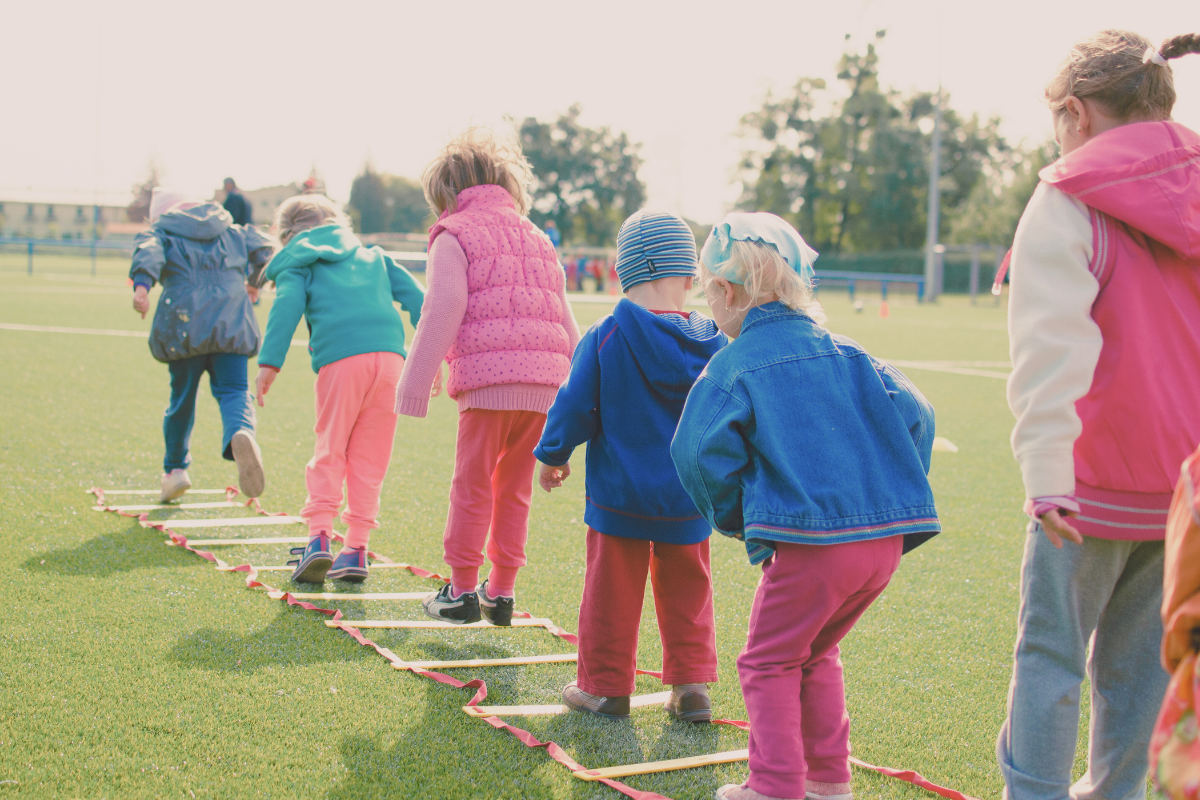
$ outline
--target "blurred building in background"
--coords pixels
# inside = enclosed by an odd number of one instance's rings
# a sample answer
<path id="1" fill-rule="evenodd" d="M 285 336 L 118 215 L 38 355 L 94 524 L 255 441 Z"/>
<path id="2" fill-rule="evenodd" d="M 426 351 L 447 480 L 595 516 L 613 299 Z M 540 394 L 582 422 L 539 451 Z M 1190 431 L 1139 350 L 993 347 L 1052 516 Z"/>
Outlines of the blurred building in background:
<path id="1" fill-rule="evenodd" d="M 130 223 L 127 212 L 129 197 L 125 194 L 101 194 L 31 190 L 0 190 L 0 238 L 60 239 L 89 239 L 93 238 L 131 237 L 146 226 L 139 223 Z"/>

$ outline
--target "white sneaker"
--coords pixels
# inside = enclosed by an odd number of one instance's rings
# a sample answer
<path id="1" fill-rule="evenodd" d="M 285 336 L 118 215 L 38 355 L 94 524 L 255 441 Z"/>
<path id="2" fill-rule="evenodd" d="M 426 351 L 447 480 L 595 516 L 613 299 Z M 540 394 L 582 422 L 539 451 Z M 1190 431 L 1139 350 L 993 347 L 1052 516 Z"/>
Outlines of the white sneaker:
<path id="1" fill-rule="evenodd" d="M 238 466 L 239 476 L 239 487 L 243 495 L 249 498 L 255 498 L 261 495 L 265 487 L 265 477 L 260 449 L 254 437 L 249 431 L 241 430 L 233 435 L 230 444 L 234 458 Z"/>
<path id="2" fill-rule="evenodd" d="M 188 489 L 192 487 L 192 483 L 185 469 L 175 469 L 162 476 L 162 490 L 159 503 L 166 503 L 182 496 Z"/>

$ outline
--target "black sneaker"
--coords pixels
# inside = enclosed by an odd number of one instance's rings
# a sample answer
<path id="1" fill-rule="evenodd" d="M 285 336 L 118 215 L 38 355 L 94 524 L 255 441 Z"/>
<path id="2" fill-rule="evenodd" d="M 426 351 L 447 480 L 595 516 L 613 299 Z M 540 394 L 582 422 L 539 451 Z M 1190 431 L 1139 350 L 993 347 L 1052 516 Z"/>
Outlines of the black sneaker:
<path id="1" fill-rule="evenodd" d="M 456 598 L 452 598 L 452 586 L 448 582 L 440 591 L 425 598 L 422 602 L 423 607 L 427 615 L 435 619 L 455 624 L 467 624 L 481 621 L 479 598 L 475 592 L 466 592 Z"/>
<path id="2" fill-rule="evenodd" d="M 515 601 L 515 597 L 503 596 L 490 596 L 488 590 L 489 581 L 485 579 L 476 589 L 481 613 L 495 626 L 511 626 Z"/>

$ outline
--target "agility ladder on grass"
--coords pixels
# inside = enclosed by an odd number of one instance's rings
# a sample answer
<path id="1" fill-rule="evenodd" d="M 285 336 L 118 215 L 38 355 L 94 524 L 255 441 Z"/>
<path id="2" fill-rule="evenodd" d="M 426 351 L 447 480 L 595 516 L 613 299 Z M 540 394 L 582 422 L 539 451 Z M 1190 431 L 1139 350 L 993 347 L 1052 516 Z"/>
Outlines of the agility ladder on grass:
<path id="1" fill-rule="evenodd" d="M 232 486 L 222 490 L 189 490 L 189 494 L 224 494 L 224 501 L 171 504 L 108 505 L 108 495 L 157 495 L 159 490 L 86 490 L 98 500 L 94 509 L 137 519 L 141 526 L 161 531 L 169 537 L 166 544 L 178 546 L 212 563 L 218 571 L 246 573 L 245 586 L 265 590 L 267 597 L 330 617 L 324 625 L 341 630 L 361 645 L 373 649 L 397 670 L 405 671 L 458 688 L 476 689 L 475 694 L 463 709 L 466 714 L 510 733 L 529 748 L 545 748 L 550 757 L 570 770 L 579 780 L 600 782 L 635 800 L 671 800 L 654 792 L 637 790 L 615 779 L 748 760 L 747 749 L 676 759 L 595 769 L 583 767 L 553 741 L 541 742 L 533 734 L 504 721 L 503 716 L 527 716 L 565 713 L 568 709 L 563 705 L 482 706 L 487 696 L 486 682 L 478 678 L 466 682 L 432 670 L 568 662 L 577 661 L 576 653 L 521 657 L 448 661 L 407 661 L 366 637 L 361 630 L 385 628 L 491 628 L 490 622 L 460 625 L 436 621 L 375 620 L 345 621 L 340 610 L 319 607 L 308 600 L 417 600 L 428 594 L 416 592 L 382 593 L 291 592 L 274 588 L 259 579 L 260 572 L 292 570 L 287 566 L 230 565 L 201 546 L 307 543 L 307 537 L 258 537 L 191 540 L 171 528 L 194 528 L 302 523 L 299 517 L 264 510 L 256 497 L 237 503 L 238 490 Z M 145 511 L 162 509 L 242 508 L 251 508 L 257 516 L 244 518 L 151 521 Z M 949 800 L 977 800 L 958 791 L 939 786 L 913 771 L 881 767 L 850 757 L 853 765 L 914 784 Z M 367 550 L 372 569 L 401 569 L 420 577 L 447 583 L 447 577 Z M 555 625 L 550 619 L 532 617 L 528 612 L 514 612 L 513 627 L 539 627 L 571 644 L 578 644 L 577 636 Z M 665 702 L 670 691 L 631 697 L 631 707 L 643 707 Z M 748 732 L 748 722 L 715 718 L 712 723 L 729 725 Z M 637 669 L 638 674 L 661 678 L 661 672 Z M 334 533 L 333 538 L 342 542 L 342 535 Z"/>

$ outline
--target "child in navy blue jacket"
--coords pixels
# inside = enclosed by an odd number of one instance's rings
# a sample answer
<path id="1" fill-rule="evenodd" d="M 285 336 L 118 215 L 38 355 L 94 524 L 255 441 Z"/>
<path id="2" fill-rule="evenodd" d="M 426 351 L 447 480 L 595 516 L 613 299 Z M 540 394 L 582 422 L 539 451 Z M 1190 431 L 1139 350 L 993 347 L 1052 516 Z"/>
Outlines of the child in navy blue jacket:
<path id="1" fill-rule="evenodd" d="M 568 462 L 574 449 L 587 441 L 587 566 L 580 610 L 577 679 L 563 690 L 564 702 L 571 708 L 613 718 L 628 717 L 635 677 L 638 636 L 647 572 L 651 579 L 663 649 L 663 681 L 674 688 L 665 708 L 673 717 L 690 722 L 710 722 L 712 713 L 706 684 L 718 680 L 709 547 L 710 526 L 687 495 L 671 465 L 669 447 L 689 390 L 711 357 L 728 342 L 710 318 L 683 309 L 696 273 L 695 237 L 682 219 L 665 213 L 641 211 L 628 218 L 619 231 L 616 269 L 626 295 L 610 315 L 596 323 L 581 339 L 574 354 L 570 375 L 557 394 L 535 453 L 542 466 L 538 482 L 549 492 L 571 473 Z"/>
<path id="2" fill-rule="evenodd" d="M 868 355 L 856 342 L 822 328 L 823 315 L 812 295 L 812 262 L 817 255 L 789 225 L 775 214 L 730 214 L 714 229 L 701 253 L 703 287 L 718 326 L 735 341 L 714 357 L 689 394 L 671 449 L 680 480 L 712 527 L 745 543 L 752 564 L 762 563 L 763 574 L 753 603 L 746 646 L 737 663 L 750 723 L 748 782 L 722 787 L 716 794 L 722 800 L 798 799 L 850 800 L 849 729 L 838 643 L 886 587 L 904 552 L 941 531 L 928 481 L 934 426 L 932 406 L 900 372 Z"/>

